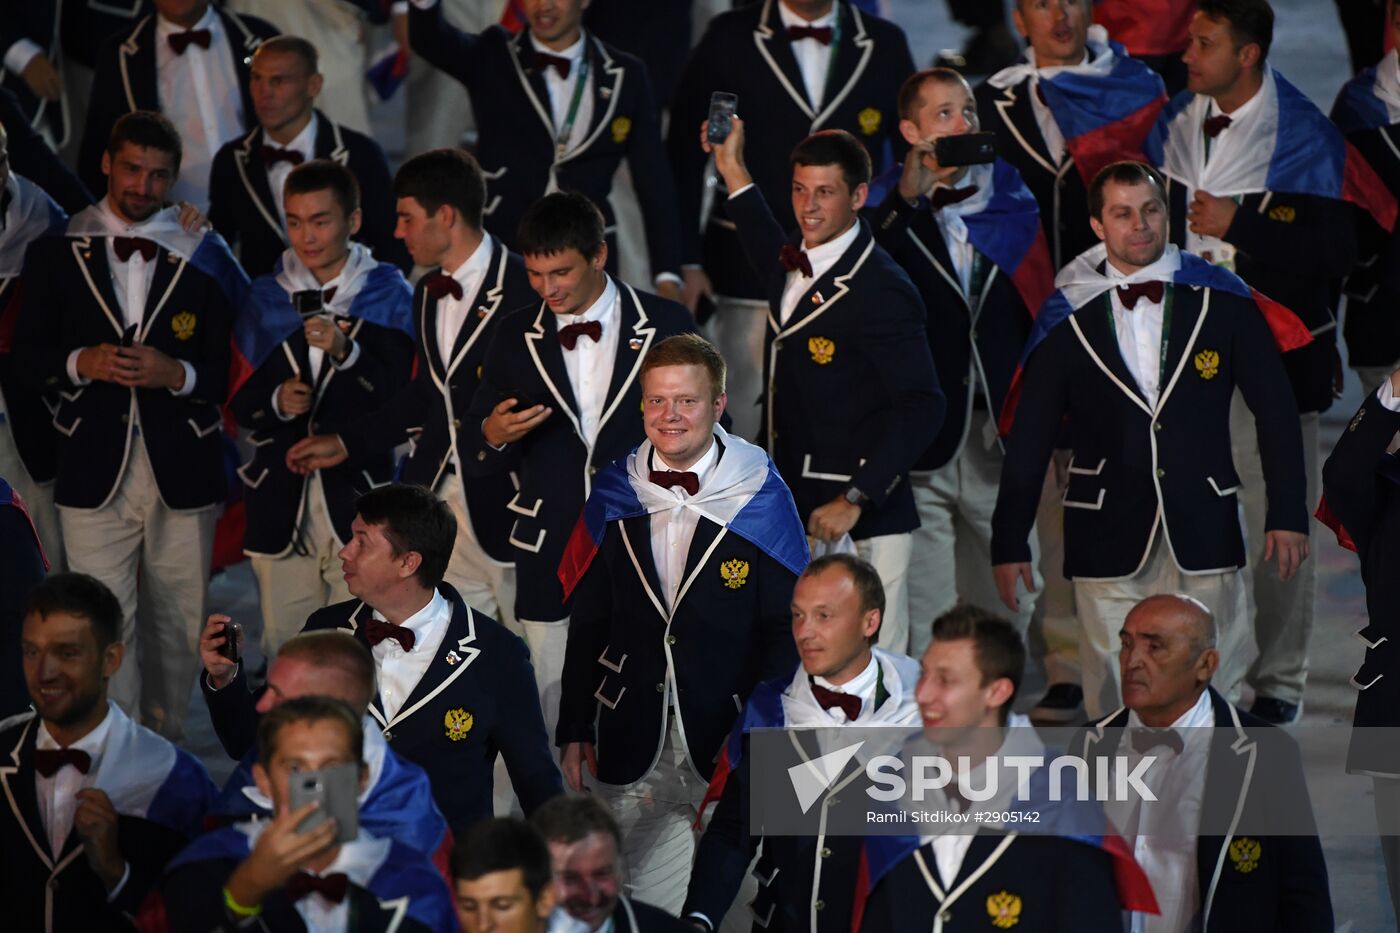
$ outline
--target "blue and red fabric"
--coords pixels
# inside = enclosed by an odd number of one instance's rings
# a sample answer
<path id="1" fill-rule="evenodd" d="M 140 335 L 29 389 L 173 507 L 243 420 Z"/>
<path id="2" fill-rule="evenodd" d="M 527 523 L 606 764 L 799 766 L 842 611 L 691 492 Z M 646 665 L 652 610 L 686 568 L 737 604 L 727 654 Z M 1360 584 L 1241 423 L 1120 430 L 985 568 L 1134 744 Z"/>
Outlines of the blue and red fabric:
<path id="1" fill-rule="evenodd" d="M 1196 8 L 1196 0 L 1095 0 L 1093 14 L 1095 23 L 1100 24 L 1135 57 L 1156 56 L 1180 54 L 1189 44 L 1188 26 Z"/>
<path id="2" fill-rule="evenodd" d="M 43 546 L 23 498 L 4 478 L 0 476 L 0 508 L 9 507 L 14 507 L 24 516 L 33 537 L 34 542 L 39 551 L 45 571 L 49 571 L 50 563 L 43 550 Z"/>
<path id="3" fill-rule="evenodd" d="M 1361 71 L 1343 86 L 1335 102 L 1331 116 L 1340 131 L 1345 135 L 1389 125 L 1397 121 L 1393 120 L 1385 103 L 1377 94 L 1378 66 L 1372 66 Z"/>

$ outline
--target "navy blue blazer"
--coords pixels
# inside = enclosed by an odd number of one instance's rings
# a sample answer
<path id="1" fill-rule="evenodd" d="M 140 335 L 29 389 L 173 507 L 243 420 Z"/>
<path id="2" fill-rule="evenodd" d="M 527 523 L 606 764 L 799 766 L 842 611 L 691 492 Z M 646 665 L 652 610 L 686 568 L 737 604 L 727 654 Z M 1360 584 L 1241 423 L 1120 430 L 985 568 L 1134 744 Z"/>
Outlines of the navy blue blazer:
<path id="1" fill-rule="evenodd" d="M 1222 933 L 1242 929 L 1278 931 L 1282 933 L 1316 933 L 1334 928 L 1325 860 L 1317 835 L 1287 836 L 1256 835 L 1256 827 L 1277 825 L 1280 812 L 1312 824 L 1312 811 L 1298 751 L 1293 739 L 1264 721 L 1231 707 L 1213 688 L 1209 688 L 1216 726 L 1211 740 L 1201 818 L 1207 829 L 1220 825 L 1239 825 L 1239 833 L 1199 836 L 1196 849 L 1198 889 L 1202 913 L 1200 929 L 1207 933 Z M 1085 760 L 1116 756 L 1124 729 L 1128 723 L 1128 711 L 1124 708 L 1091 725 L 1072 743 L 1072 750 Z M 1237 858 L 1236 842 L 1258 844 L 1253 859 Z"/>
<path id="2" fill-rule="evenodd" d="M 245 554 L 275 557 L 286 556 L 297 546 L 309 478 L 287 470 L 286 453 L 293 444 L 313 433 L 334 432 L 338 426 L 353 424 L 394 394 L 409 379 L 413 352 L 411 339 L 401 332 L 353 318 L 347 335 L 359 348 L 359 355 L 352 368 L 341 370 L 325 357 L 314 385 L 311 411 L 285 421 L 273 409 L 273 395 L 282 383 L 293 377 L 311 385 L 309 351 L 304 331 L 298 329 L 279 345 L 230 400 L 229 409 L 240 426 L 251 431 L 247 439 L 254 453 L 238 470 L 246 508 Z M 336 535 L 342 543 L 350 540 L 356 496 L 392 480 L 392 447 L 366 452 L 320 473 L 326 503 Z"/>
<path id="3" fill-rule="evenodd" d="M 996 133 L 997 154 L 1016 168 L 1037 202 L 1053 265 L 1058 270 L 1097 242 L 1089 222 L 1087 187 L 1072 156 L 1066 153 L 1063 163 L 1056 165 L 1041 134 L 1030 99 L 1029 79 L 1000 90 L 985 81 L 973 91 L 983 129 Z"/>
<path id="4" fill-rule="evenodd" d="M 757 682 L 790 673 L 798 660 L 791 632 L 791 599 L 796 576 L 756 546 L 711 521 L 700 519 L 689 545 L 678 601 L 668 611 L 652 554 L 649 515 L 609 524 L 598 552 L 574 594 L 563 675 L 557 743 L 595 742 L 600 781 L 624 785 L 641 779 L 650 769 L 668 733 L 668 683 L 672 683 L 689 761 L 703 780 L 709 780 L 722 743 Z"/>
<path id="5" fill-rule="evenodd" d="M 436 803 L 456 835 L 493 813 L 493 769 L 498 755 L 503 758 L 513 787 L 527 816 L 541 803 L 563 792 L 562 781 L 548 742 L 529 654 L 524 642 L 496 621 L 469 608 L 451 586 L 441 582 L 437 588 L 453 607 L 452 621 L 426 673 L 392 719 L 387 719 L 377 693 L 369 709 L 395 752 L 423 768 L 429 775 Z M 373 610 L 356 599 L 324 607 L 311 615 L 303 631 L 345 629 L 366 644 L 362 624 Z"/>
<path id="6" fill-rule="evenodd" d="M 1355 210 L 1357 251 L 1356 263 L 1347 274 L 1343 289 L 1347 299 L 1343 328 L 1348 364 L 1353 367 L 1369 366 L 1390 367 L 1400 356 L 1400 318 L 1389 312 L 1400 300 L 1400 233 L 1385 231 L 1367 211 Z M 1347 141 L 1356 147 L 1393 195 L 1400 195 L 1400 158 L 1392 147 L 1400 136 L 1400 123 L 1348 133 Z"/>
<path id="7" fill-rule="evenodd" d="M 1313 342 L 1282 356 L 1300 413 L 1327 411 L 1334 399 L 1332 391 L 1334 367 L 1337 363 L 1335 299 L 1337 282 L 1351 269 L 1357 257 L 1356 211 L 1349 202 L 1314 196 L 1266 192 L 1244 196 L 1224 240 L 1237 248 L 1235 271 L 1247 284 L 1295 312 L 1313 334 Z M 1186 236 L 1186 186 L 1168 179 L 1167 187 L 1171 216 L 1170 241 L 1184 247 Z"/>
<path id="8" fill-rule="evenodd" d="M 0 391 L 3 395 L 5 410 L 0 419 L 8 426 L 22 466 L 33 482 L 44 483 L 52 481 L 57 473 L 59 437 L 51 421 L 59 399 L 56 392 L 44 393 L 21 378 L 17 360 L 23 356 L 23 349 L 10 345 L 0 337 Z M 15 333 L 22 305 L 23 289 L 21 276 L 0 280 L 0 335 Z"/>
<path id="9" fill-rule="evenodd" d="M 16 42 L 26 40 L 39 47 L 40 52 L 54 63 L 58 63 L 59 18 L 60 6 L 57 0 L 28 0 L 17 2 L 0 3 L 0 52 L 7 50 Z M 66 140 L 69 131 L 66 95 L 61 95 L 58 101 L 51 101 L 35 96 L 20 74 L 5 67 L 0 62 L 0 87 L 13 94 L 21 109 L 26 125 L 47 130 L 56 140 Z"/>
<path id="10" fill-rule="evenodd" d="M 151 265 L 151 282 L 138 340 L 194 367 L 196 382 L 190 395 L 178 397 L 165 388 L 128 388 L 99 380 L 80 387 L 68 380 L 67 359 L 72 350 L 104 343 L 119 343 L 124 330 L 103 239 L 65 236 L 40 239 L 28 251 L 24 275 L 26 289 L 15 341 L 27 351 L 14 362 L 29 383 L 60 398 L 52 423 L 62 436 L 55 493 L 58 505 L 95 510 L 110 501 L 123 476 L 137 426 L 130 413 L 133 397 L 139 413 L 140 430 L 164 505 L 173 510 L 195 509 L 224 501 L 226 485 L 221 439 L 222 411 L 227 388 L 233 311 L 219 283 L 162 247 Z"/>
<path id="11" fill-rule="evenodd" d="M 215 156 L 211 170 L 209 220 L 237 252 L 241 264 L 251 277 L 270 273 L 289 244 L 260 152 L 266 140 L 261 125 L 242 138 L 225 144 Z M 314 156 L 344 165 L 355 177 L 360 187 L 362 224 L 354 239 L 368 246 L 378 260 L 394 264 L 407 274 L 413 264 L 403 243 L 395 238 L 396 214 L 389 167 L 381 147 L 371 138 L 334 123 L 319 111 Z"/>
<path id="12" fill-rule="evenodd" d="M 30 590 L 44 579 L 47 570 L 39 541 L 29 516 L 11 502 L 0 505 L 0 719 L 26 711 L 31 706 L 24 675 L 21 642 L 23 621 Z M 5 478 L 0 476 L 0 499 L 8 499 Z"/>
<path id="13" fill-rule="evenodd" d="M 947 400 L 943 424 L 934 440 L 913 465 L 916 470 L 934 470 L 953 460 L 967 442 L 982 444 L 982 439 L 967 437 L 973 408 L 988 411 L 995 422 L 1002 406 L 1034 320 L 1012 278 L 979 252 L 974 254 L 973 295 L 965 295 L 935 215 L 926 207 L 912 207 L 895 188 L 871 214 L 870 221 L 875 240 L 904 269 L 914 283 L 927 310 L 927 338 L 943 394 Z M 970 391 L 974 377 L 980 391 Z"/>
<path id="14" fill-rule="evenodd" d="M 14 94 L 0 86 L 0 124 L 6 128 L 10 166 L 13 171 L 34 182 L 62 206 L 67 213 L 73 214 L 93 203 L 92 195 L 78 178 L 48 145 L 44 138 L 30 126 Z"/>
<path id="15" fill-rule="evenodd" d="M 712 92 L 723 91 L 738 95 L 738 114 L 746 120 L 746 162 L 758 188 L 786 230 L 797 223 L 790 209 L 791 171 L 788 154 L 804 137 L 823 129 L 846 129 L 863 142 L 878 172 L 908 148 L 898 132 L 897 97 L 903 81 L 916 70 L 902 29 L 847 2 L 835 3 L 840 30 L 820 109 L 812 107 L 777 8 L 777 0 L 763 0 L 715 16 L 688 60 L 673 101 L 667 148 L 677 176 L 685 263 L 703 264 L 718 294 L 762 300 L 766 294 L 766 273 L 755 274 L 733 229 L 733 218 L 721 192 L 708 219 L 702 215 L 709 159 L 698 146 L 698 126 L 707 119 Z"/>
<path id="16" fill-rule="evenodd" d="M 569 536 L 580 515 L 596 470 L 632 451 L 644 438 L 639 373 L 641 360 L 652 345 L 674 334 L 694 331 L 694 320 L 683 306 L 615 282 L 620 294 L 621 328 L 598 436 L 591 446 L 585 441 L 556 329 L 556 318 L 543 303 L 518 309 L 500 321 L 485 357 L 480 382 L 457 440 L 465 472 L 475 478 L 512 469 L 518 472 L 519 486 L 507 506 L 513 519 L 508 539 L 513 548 L 517 577 L 516 617 L 537 621 L 558 621 L 568 614 L 557 572 Z M 486 444 L 479 425 L 507 396 L 553 407 L 554 413 L 519 442 L 497 451 Z"/>
<path id="17" fill-rule="evenodd" d="M 769 308 L 765 346 L 764 443 L 792 492 L 804 524 L 816 508 L 840 496 L 853 485 L 871 500 L 850 534 L 856 539 L 913 531 L 919 524 L 908 473 L 939 432 L 946 406 L 929 349 L 924 305 L 906 273 L 874 240 L 864 220 L 856 239 L 828 272 L 812 282 L 787 324 L 779 324 L 781 299 L 787 275 L 778 258 L 783 244 L 800 244 L 799 236 L 785 236 L 756 187 L 727 202 L 750 262 L 766 282 Z"/>
<path id="18" fill-rule="evenodd" d="M 1152 411 L 1123 360 L 1112 328 L 1108 292 L 1052 329 L 1026 363 L 1022 393 L 1009 438 L 993 525 L 991 551 L 994 564 L 1031 561 L 1028 539 L 1040 499 L 1046 467 L 1066 417 L 1072 458 L 1065 495 L 1065 576 L 1071 578 L 1122 578 L 1132 575 L 1145 561 L 1161 520 L 1177 565 L 1187 572 L 1229 572 L 1245 565 L 1236 494 L 1240 484 L 1232 458 L 1229 427 L 1231 399 L 1237 386 L 1255 416 L 1268 502 L 1266 529 L 1309 532 L 1300 426 L 1278 350 L 1261 312 L 1252 301 L 1219 291 L 1167 286 L 1172 302 L 1161 398 Z"/>
<path id="19" fill-rule="evenodd" d="M 94 80 L 78 158 L 78 174 L 91 191 L 105 191 L 107 187 L 101 164 L 113 124 L 124 114 L 139 110 L 160 111 L 155 49 L 156 33 L 156 15 L 152 14 L 142 18 L 132 29 L 109 36 L 101 46 L 94 68 Z M 230 44 L 241 95 L 245 123 L 250 130 L 257 125 L 249 90 L 249 69 L 252 54 L 263 40 L 277 35 L 276 27 L 260 19 L 215 7 Z"/>
<path id="20" fill-rule="evenodd" d="M 559 156 L 556 152 L 556 135 L 545 77 L 535 66 L 527 29 L 513 36 L 497 25 L 478 35 L 463 32 L 444 20 L 440 3 L 427 8 L 409 7 L 409 29 L 413 51 L 466 86 L 480 133 L 477 154 L 487 181 L 485 228 L 513 249 L 521 216 L 531 203 L 550 190 L 574 190 L 588 196 L 602 212 L 610 234 L 616 221 L 609 199 L 613 178 L 623 158 L 627 160 L 645 223 L 652 272 L 680 273 L 680 233 L 676 217 L 674 181 L 661 141 L 658 110 L 643 62 L 584 33 L 593 91 L 592 124 L 582 143 Z"/>
<path id="21" fill-rule="evenodd" d="M 367 416 L 342 426 L 339 436 L 352 457 L 372 456 L 409 440 L 411 451 L 401 467 L 399 480 L 435 489 L 450 469 L 454 449 L 460 461 L 477 451 L 480 424 L 465 417 L 481 380 L 491 341 L 500 321 L 512 310 L 539 301 L 525 273 L 523 261 L 493 237 L 489 270 L 475 299 L 476 310 L 465 317 L 453 347 L 446 353 L 437 343 L 437 301 L 429 299 L 420 279 L 413 296 L 417 337 L 417 357 L 412 380 Z M 506 508 L 516 491 L 509 468 L 463 481 L 467 512 L 476 539 L 491 559 L 507 564 L 514 560 L 514 550 L 508 540 L 514 515 Z M 464 424 L 477 426 L 463 431 Z"/>

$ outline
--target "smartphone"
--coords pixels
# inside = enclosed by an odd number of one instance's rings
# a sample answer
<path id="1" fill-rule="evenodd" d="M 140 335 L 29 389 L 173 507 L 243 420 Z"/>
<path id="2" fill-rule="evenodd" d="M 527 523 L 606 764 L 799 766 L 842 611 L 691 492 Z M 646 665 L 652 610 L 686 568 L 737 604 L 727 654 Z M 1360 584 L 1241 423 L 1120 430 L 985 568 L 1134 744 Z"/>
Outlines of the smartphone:
<path id="1" fill-rule="evenodd" d="M 289 778 L 289 807 L 294 810 L 314 801 L 320 805 L 295 828 L 297 833 L 304 834 L 320 826 L 329 818 L 335 818 L 337 831 L 334 842 L 341 844 L 352 841 L 358 834 L 358 802 L 360 769 L 358 763 L 344 763 L 317 770 L 300 771 L 292 773 Z"/>
<path id="2" fill-rule="evenodd" d="M 948 167 L 990 163 L 996 160 L 996 136 L 992 131 L 941 137 L 934 144 L 934 156 L 940 166 Z"/>
<path id="3" fill-rule="evenodd" d="M 225 637 L 224 643 L 217 648 L 218 653 L 229 660 L 238 663 L 241 659 L 241 650 L 243 633 L 241 624 L 234 622 L 229 622 L 224 625 L 223 633 Z"/>
<path id="4" fill-rule="evenodd" d="M 129 347 L 133 346 L 135 337 L 138 327 L 136 324 L 131 324 L 124 329 L 119 346 L 125 347 Z"/>
<path id="5" fill-rule="evenodd" d="M 732 119 L 737 110 L 738 95 L 717 90 L 711 95 L 706 139 L 712 145 L 722 144 L 727 138 L 733 127 Z"/>
<path id="6" fill-rule="evenodd" d="M 309 289 L 292 293 L 291 297 L 294 308 L 301 317 L 305 318 L 321 314 L 323 309 L 323 292 L 319 289 Z"/>
<path id="7" fill-rule="evenodd" d="M 499 401 L 503 402 L 509 399 L 516 399 L 516 405 L 511 409 L 510 414 L 516 414 L 527 410 L 538 404 L 528 393 L 507 391 L 501 391 L 499 395 Z"/>

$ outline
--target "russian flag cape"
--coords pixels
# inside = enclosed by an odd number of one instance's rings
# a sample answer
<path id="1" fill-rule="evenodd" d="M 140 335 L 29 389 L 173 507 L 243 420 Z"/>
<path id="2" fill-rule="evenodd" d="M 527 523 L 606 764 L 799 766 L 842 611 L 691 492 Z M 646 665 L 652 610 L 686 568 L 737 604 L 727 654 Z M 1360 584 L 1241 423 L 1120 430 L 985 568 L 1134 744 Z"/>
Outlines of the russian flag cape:
<path id="1" fill-rule="evenodd" d="M 0 507 L 13 506 L 23 515 L 28 526 L 34 542 L 39 549 L 45 571 L 49 570 L 50 564 L 42 545 L 27 506 L 23 498 L 4 478 L 0 476 Z"/>
<path id="2" fill-rule="evenodd" d="M 1209 288 L 1252 300 L 1262 313 L 1281 352 L 1288 352 L 1310 343 L 1312 339 L 1310 331 L 1294 312 L 1249 287 L 1234 273 L 1169 244 L 1158 262 L 1122 279 L 1111 279 L 1098 268 L 1106 262 L 1107 250 L 1101 242 L 1074 259 L 1055 278 L 1056 290 L 1042 307 L 1033 324 L 1000 416 L 999 427 L 1003 435 L 1010 433 L 1020 392 L 1023 369 L 1034 350 L 1052 330 L 1081 308 L 1115 287 L 1147 281 L 1159 281 L 1168 273 L 1172 284 L 1194 288 Z"/>
<path id="3" fill-rule="evenodd" d="M 9 198 L 4 230 L 0 230 L 0 279 L 7 279 L 21 273 L 27 248 L 38 237 L 63 233 L 69 218 L 59 205 L 34 183 L 23 177 L 11 172 L 3 187 Z"/>
<path id="4" fill-rule="evenodd" d="M 334 870 L 343 872 L 352 884 L 369 892 L 387 908 L 394 902 L 408 916 L 434 931 L 457 930 L 456 914 L 442 876 L 434 872 L 426 857 L 398 840 L 377 837 L 362 830 L 354 841 L 342 845 Z M 270 823 L 263 819 L 219 829 L 201 836 L 174 858 L 165 869 L 167 874 L 186 864 L 215 860 L 240 862 L 247 858 L 258 837 Z"/>
<path id="5" fill-rule="evenodd" d="M 961 222 L 965 227 L 967 239 L 979 253 L 991 260 L 1004 274 L 1009 276 L 1032 315 L 1038 310 L 1053 289 L 1054 270 L 1035 199 L 1014 166 L 999 157 L 993 164 L 972 166 L 957 186 L 976 185 L 977 194 L 953 208 L 944 208 L 951 223 Z M 903 166 L 896 164 L 871 183 L 868 203 L 879 205 L 898 185 Z"/>
<path id="6" fill-rule="evenodd" d="M 1095 0 L 1093 12 L 1095 22 L 1101 25 L 1135 56 L 1179 55 L 1189 42 L 1188 27 L 1196 8 L 1195 0 Z"/>
<path id="7" fill-rule="evenodd" d="M 1096 25 L 1088 29 L 1085 65 L 1037 68 L 1033 49 L 1026 49 L 1023 60 L 1005 68 L 988 78 L 988 83 L 1001 90 L 1034 78 L 1058 126 L 1086 186 L 1102 167 L 1119 160 L 1142 160 L 1143 144 L 1168 99 L 1161 78 L 1145 64 L 1129 56 L 1123 46 L 1110 40 L 1104 27 Z"/>
<path id="8" fill-rule="evenodd" d="M 1349 136 L 1354 133 L 1400 123 L 1400 60 L 1392 48 L 1376 66 L 1363 70 L 1343 86 L 1334 104 L 1331 117 L 1343 134 Z"/>
<path id="9" fill-rule="evenodd" d="M 1191 192 L 1202 190 L 1219 197 L 1233 197 L 1269 191 L 1350 201 L 1370 213 L 1385 230 L 1393 230 L 1397 216 L 1397 201 L 1365 159 L 1315 105 L 1271 67 L 1266 64 L 1257 110 L 1242 127 L 1247 137 L 1234 146 L 1232 157 L 1205 161 L 1205 138 L 1201 128 L 1209 112 L 1211 98 L 1183 90 L 1162 112 L 1145 146 L 1148 160 Z"/>
<path id="10" fill-rule="evenodd" d="M 677 508 L 689 508 L 747 540 L 796 575 L 802 573 L 810 558 L 804 529 L 791 494 L 764 450 L 728 433 L 716 423 L 713 431 L 724 450 L 706 483 L 697 494 L 682 501 L 649 481 L 652 445 L 648 439 L 628 456 L 612 462 L 595 475 L 590 495 L 569 540 L 558 571 L 566 599 L 570 595 L 590 565 L 611 522 Z"/>
<path id="11" fill-rule="evenodd" d="M 271 273 L 260 277 L 253 282 L 249 299 L 240 309 L 234 323 L 235 369 L 231 382 L 230 397 L 281 343 L 303 326 L 302 318 L 292 305 L 291 293 L 303 290 L 320 290 L 322 286 L 289 248 L 282 255 Z M 362 244 L 353 242 L 333 298 L 324 306 L 327 312 L 339 317 L 357 318 L 382 327 L 400 330 L 412 339 L 415 335 L 412 313 L 412 288 L 396 266 L 375 260 L 370 250 Z"/>

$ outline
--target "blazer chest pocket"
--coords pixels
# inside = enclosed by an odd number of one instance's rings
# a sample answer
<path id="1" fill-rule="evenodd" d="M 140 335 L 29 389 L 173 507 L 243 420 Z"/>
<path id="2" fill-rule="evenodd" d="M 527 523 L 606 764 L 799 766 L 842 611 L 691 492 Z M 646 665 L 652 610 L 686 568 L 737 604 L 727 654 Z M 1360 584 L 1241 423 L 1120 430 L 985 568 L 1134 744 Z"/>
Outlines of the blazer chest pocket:
<path id="1" fill-rule="evenodd" d="M 186 421 L 197 438 L 207 437 L 219 429 L 222 423 L 222 416 L 217 406 L 202 406 Z"/>
<path id="2" fill-rule="evenodd" d="M 1240 482 L 1237 476 L 1232 472 L 1218 471 L 1213 475 L 1207 476 L 1207 482 L 1214 494 L 1220 497 L 1235 495 L 1240 490 Z"/>
<path id="3" fill-rule="evenodd" d="M 833 454 L 809 453 L 803 455 L 801 478 L 846 484 L 851 482 L 854 472 L 864 463 L 864 459 L 852 462 L 851 458 Z"/>
<path id="4" fill-rule="evenodd" d="M 1106 458 L 1100 458 L 1091 465 L 1072 458 L 1068 467 L 1068 480 L 1062 503 L 1065 508 L 1075 508 L 1096 511 L 1103 509 L 1106 495 L 1104 471 L 1106 467 Z"/>
<path id="5" fill-rule="evenodd" d="M 85 389 L 80 388 L 74 391 L 64 391 L 59 394 L 59 401 L 52 418 L 52 424 L 57 431 L 66 437 L 72 437 L 76 431 L 83 418 L 79 411 L 78 401 Z"/>

